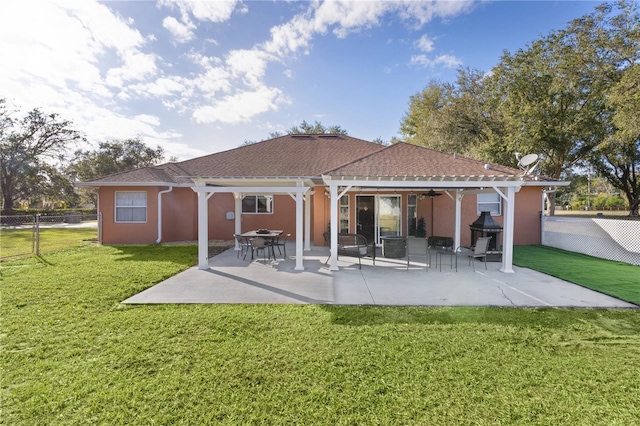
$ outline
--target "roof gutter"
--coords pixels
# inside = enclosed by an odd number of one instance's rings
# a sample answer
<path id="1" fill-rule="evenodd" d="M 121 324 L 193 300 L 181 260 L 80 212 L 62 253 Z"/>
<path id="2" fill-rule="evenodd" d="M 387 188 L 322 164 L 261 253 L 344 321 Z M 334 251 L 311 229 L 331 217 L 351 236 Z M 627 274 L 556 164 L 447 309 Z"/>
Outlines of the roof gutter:
<path id="1" fill-rule="evenodd" d="M 162 196 L 163 194 L 171 192 L 173 190 L 173 186 L 169 186 L 168 189 L 158 192 L 158 204 L 157 202 L 158 208 L 158 213 L 157 217 L 158 227 L 157 234 L 158 236 L 156 242 L 155 240 L 155 244 L 159 244 L 161 242 L 162 236 Z"/>

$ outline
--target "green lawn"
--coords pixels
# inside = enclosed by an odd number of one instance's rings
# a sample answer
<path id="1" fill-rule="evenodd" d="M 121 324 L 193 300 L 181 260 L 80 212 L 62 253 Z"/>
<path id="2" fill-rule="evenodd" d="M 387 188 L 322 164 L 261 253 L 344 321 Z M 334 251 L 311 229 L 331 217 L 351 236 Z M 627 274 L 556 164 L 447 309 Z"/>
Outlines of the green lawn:
<path id="1" fill-rule="evenodd" d="M 513 264 L 532 269 L 593 289 L 620 299 L 640 305 L 640 267 L 624 263 L 602 259 L 554 248 L 541 246 L 515 246 Z"/>
<path id="2" fill-rule="evenodd" d="M 640 423 L 640 315 L 636 310 L 472 308 L 422 308 L 259 305 L 187 305 L 125 306 L 118 302 L 196 263 L 197 247 L 193 246 L 86 246 L 37 258 L 2 263 L 2 305 L 0 375 L 2 382 L 0 423 L 9 425 L 72 424 L 383 424 L 516 424 L 627 425 Z"/>

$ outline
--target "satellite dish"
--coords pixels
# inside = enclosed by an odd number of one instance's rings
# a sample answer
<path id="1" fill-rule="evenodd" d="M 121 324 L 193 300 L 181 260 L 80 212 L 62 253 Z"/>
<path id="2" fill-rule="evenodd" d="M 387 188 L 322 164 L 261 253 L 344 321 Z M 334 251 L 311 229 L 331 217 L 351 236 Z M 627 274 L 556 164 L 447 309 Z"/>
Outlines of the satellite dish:
<path id="1" fill-rule="evenodd" d="M 518 167 L 523 171 L 524 175 L 528 175 L 536 168 L 538 164 L 537 162 L 540 157 L 536 154 L 528 154 L 519 159 L 518 163 Z"/>
<path id="2" fill-rule="evenodd" d="M 520 159 L 519 164 L 522 167 L 526 167 L 538 160 L 538 155 L 536 154 L 529 154 L 527 155 L 526 155 Z"/>

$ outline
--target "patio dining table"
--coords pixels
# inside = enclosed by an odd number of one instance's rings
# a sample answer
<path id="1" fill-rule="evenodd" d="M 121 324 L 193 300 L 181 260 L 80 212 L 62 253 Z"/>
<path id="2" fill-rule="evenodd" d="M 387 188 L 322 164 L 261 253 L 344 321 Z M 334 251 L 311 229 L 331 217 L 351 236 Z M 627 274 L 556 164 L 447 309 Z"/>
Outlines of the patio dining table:
<path id="1" fill-rule="evenodd" d="M 283 230 L 267 230 L 270 232 L 266 233 L 262 232 L 257 232 L 260 230 L 253 230 L 241 234 L 241 236 L 249 238 L 254 238 L 259 237 L 267 239 L 273 239 L 277 237 L 283 233 Z"/>
<path id="2" fill-rule="evenodd" d="M 261 238 L 265 239 L 270 247 L 269 254 L 269 260 L 271 257 L 271 253 L 273 252 L 273 256 L 275 260 L 275 254 L 272 244 L 276 238 L 280 236 L 284 231 L 282 230 L 268 230 L 268 232 L 264 232 L 261 230 L 253 230 L 241 234 L 241 236 L 250 239 L 257 238 Z M 253 258 L 253 252 L 252 254 L 252 260 Z"/>

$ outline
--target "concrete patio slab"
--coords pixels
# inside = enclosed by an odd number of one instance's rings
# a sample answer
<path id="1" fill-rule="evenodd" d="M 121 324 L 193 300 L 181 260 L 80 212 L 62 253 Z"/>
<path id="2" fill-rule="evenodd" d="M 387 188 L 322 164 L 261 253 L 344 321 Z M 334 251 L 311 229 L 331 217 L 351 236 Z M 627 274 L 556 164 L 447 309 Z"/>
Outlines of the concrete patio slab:
<path id="1" fill-rule="evenodd" d="M 479 260 L 474 271 L 464 254 L 458 254 L 458 272 L 450 268 L 446 261 L 441 270 L 427 267 L 426 263 L 413 262 L 407 270 L 406 260 L 378 258 L 374 267 L 370 259 L 363 260 L 362 269 L 358 268 L 357 259 L 346 257 L 339 258 L 340 271 L 330 271 L 325 262 L 329 253 L 327 247 L 320 247 L 304 253 L 304 271 L 294 271 L 295 259 L 271 261 L 237 259 L 235 250 L 231 249 L 209 259 L 209 270 L 201 270 L 193 267 L 123 301 L 128 304 L 208 304 L 236 303 L 241 304 L 325 304 L 348 305 L 425 306 L 468 306 L 638 308 L 638 306 L 529 269 L 514 267 L 515 274 L 506 274 L 499 271 L 501 263 L 487 263 L 487 271 Z M 296 252 L 292 245 L 287 252 Z"/>

